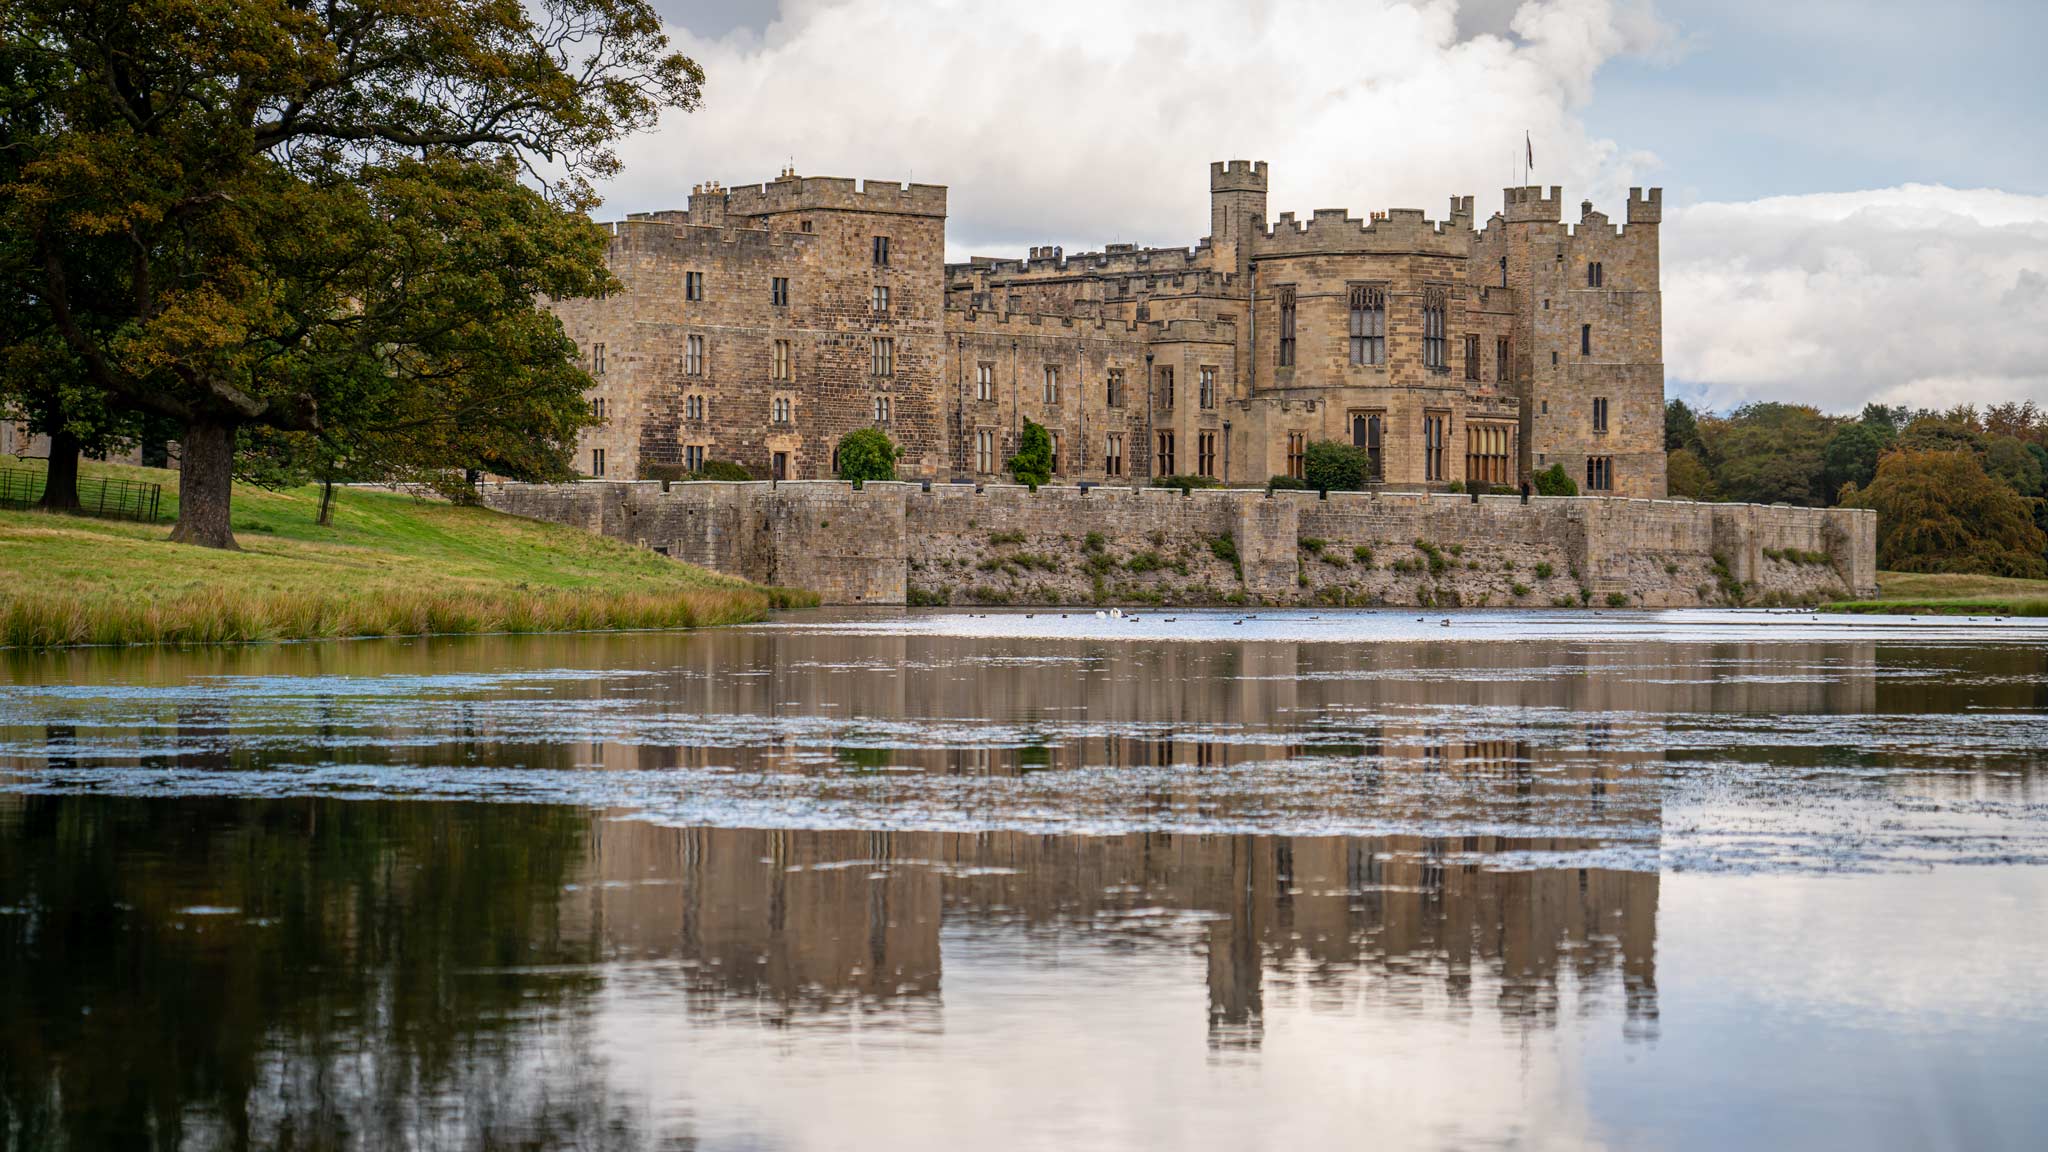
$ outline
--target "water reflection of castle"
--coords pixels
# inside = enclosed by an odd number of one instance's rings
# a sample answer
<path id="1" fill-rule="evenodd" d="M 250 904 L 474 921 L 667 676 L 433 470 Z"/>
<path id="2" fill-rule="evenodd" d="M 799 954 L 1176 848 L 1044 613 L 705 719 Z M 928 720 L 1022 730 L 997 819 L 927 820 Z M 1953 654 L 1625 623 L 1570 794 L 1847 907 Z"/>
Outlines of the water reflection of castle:
<path id="1" fill-rule="evenodd" d="M 1073 943 L 1206 954 L 1210 1038 L 1221 1045 L 1256 1044 L 1270 996 L 1299 996 L 1314 1004 L 1410 1006 L 1423 997 L 1446 997 L 1453 1006 L 1490 1002 L 1503 1019 L 1537 1027 L 1553 1019 L 1566 992 L 1618 995 L 1631 1035 L 1654 1030 L 1657 874 L 1597 868 L 1490 869 L 1499 853 L 1580 850 L 1584 841 L 1498 838 L 1197 836 L 1136 833 L 1118 836 L 667 829 L 626 820 L 597 823 L 586 879 L 565 897 L 564 930 L 587 933 L 610 959 L 675 961 L 700 1007 L 783 1021 L 827 1018 L 839 1011 L 936 1012 L 942 988 L 942 930 L 1067 933 Z"/>

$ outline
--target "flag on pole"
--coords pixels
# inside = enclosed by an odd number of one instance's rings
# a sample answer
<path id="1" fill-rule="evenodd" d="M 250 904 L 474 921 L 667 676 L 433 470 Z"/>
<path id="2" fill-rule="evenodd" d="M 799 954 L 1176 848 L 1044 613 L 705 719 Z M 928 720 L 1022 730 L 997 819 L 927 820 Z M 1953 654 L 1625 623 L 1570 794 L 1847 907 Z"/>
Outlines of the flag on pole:
<path id="1" fill-rule="evenodd" d="M 1533 170 L 1533 146 L 1529 134 L 1525 129 L 1526 169 Z"/>

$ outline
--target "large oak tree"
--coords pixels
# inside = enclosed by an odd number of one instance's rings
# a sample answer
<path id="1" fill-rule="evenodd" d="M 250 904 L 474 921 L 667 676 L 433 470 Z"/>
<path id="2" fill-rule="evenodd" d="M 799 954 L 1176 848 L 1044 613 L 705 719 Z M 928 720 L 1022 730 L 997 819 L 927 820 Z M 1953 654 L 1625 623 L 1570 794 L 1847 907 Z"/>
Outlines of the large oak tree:
<path id="1" fill-rule="evenodd" d="M 251 427 L 341 440 L 415 432 L 414 448 L 445 440 L 457 466 L 492 457 L 550 467 L 583 419 L 584 376 L 540 297 L 589 295 L 607 287 L 602 231 L 587 221 L 593 182 L 616 171 L 615 140 L 699 99 L 701 71 L 669 48 L 656 15 L 643 0 L 254 0 L 11 0 L 0 12 L 7 136 L 0 161 L 0 276 L 20 315 L 0 317 L 8 347 L 54 335 L 82 378 L 116 406 L 170 418 L 181 424 L 180 518 L 174 539 L 232 548 L 229 496 L 238 433 Z"/>

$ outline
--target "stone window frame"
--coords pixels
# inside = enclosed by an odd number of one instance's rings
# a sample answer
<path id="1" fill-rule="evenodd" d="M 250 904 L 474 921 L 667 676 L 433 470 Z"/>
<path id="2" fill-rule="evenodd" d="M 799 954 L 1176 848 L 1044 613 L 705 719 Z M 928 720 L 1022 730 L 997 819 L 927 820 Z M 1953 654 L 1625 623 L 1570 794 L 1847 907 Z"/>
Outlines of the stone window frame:
<path id="1" fill-rule="evenodd" d="M 705 394 L 701 392 L 692 392 L 687 394 L 684 399 L 684 419 L 694 422 L 704 422 L 708 417 L 708 400 Z"/>
<path id="2" fill-rule="evenodd" d="M 892 405 L 891 398 L 885 394 L 878 394 L 873 398 L 874 406 L 874 421 L 877 425 L 890 423 L 892 415 Z"/>
<path id="3" fill-rule="evenodd" d="M 890 288 L 886 285 L 877 284 L 873 286 L 871 297 L 871 311 L 878 314 L 886 314 L 890 309 Z"/>
<path id="4" fill-rule="evenodd" d="M 1384 367 L 1386 363 L 1386 284 L 1360 282 L 1347 285 L 1349 364 L 1362 367 Z"/>
<path id="5" fill-rule="evenodd" d="M 1172 365 L 1157 365 L 1156 369 L 1158 373 L 1160 408 L 1169 410 L 1176 407 L 1175 371 Z"/>
<path id="6" fill-rule="evenodd" d="M 1353 445 L 1365 453 L 1367 458 L 1367 480 L 1373 482 L 1384 482 L 1387 438 L 1387 413 L 1385 408 L 1353 409 L 1348 415 L 1348 423 L 1351 430 Z"/>
<path id="7" fill-rule="evenodd" d="M 593 447 L 591 451 L 592 470 L 590 474 L 593 478 L 603 478 L 606 474 L 606 453 L 603 447 Z"/>
<path id="8" fill-rule="evenodd" d="M 705 298 L 705 283 L 703 271 L 687 270 L 685 274 L 685 300 L 689 302 L 702 302 Z"/>
<path id="9" fill-rule="evenodd" d="M 705 375 L 705 363 L 708 358 L 705 338 L 700 334 L 691 334 L 686 336 L 683 369 L 684 376 L 701 377 Z"/>
<path id="10" fill-rule="evenodd" d="M 1105 399 L 1106 407 L 1114 409 L 1124 408 L 1126 403 L 1126 369 L 1113 366 L 1107 369 Z"/>
<path id="11" fill-rule="evenodd" d="M 1106 476 L 1119 477 L 1123 476 L 1124 447 L 1125 437 L 1123 432 L 1106 433 L 1104 470 Z"/>
<path id="12" fill-rule="evenodd" d="M 1307 441 L 1307 434 L 1305 429 L 1287 432 L 1285 461 L 1286 475 L 1294 479 L 1305 479 L 1305 461 Z"/>
<path id="13" fill-rule="evenodd" d="M 788 425 L 793 423 L 793 415 L 794 403 L 793 398 L 787 394 L 776 394 L 771 399 L 771 423 L 777 425 Z"/>
<path id="14" fill-rule="evenodd" d="M 1589 455 L 1586 459 L 1586 487 L 1588 492 L 1612 492 L 1614 488 L 1613 456 L 1609 455 Z"/>
<path id="15" fill-rule="evenodd" d="M 794 361 L 793 344 L 791 340 L 778 338 L 771 342 L 771 380 L 779 382 L 792 382 L 794 378 Z"/>
<path id="16" fill-rule="evenodd" d="M 1049 407 L 1060 405 L 1061 399 L 1060 364 L 1045 364 L 1043 370 L 1043 396 L 1045 405 Z"/>
<path id="17" fill-rule="evenodd" d="M 684 467 L 692 473 L 701 471 L 708 457 L 709 446 L 701 443 L 685 444 L 682 448 L 682 458 Z"/>
<path id="18" fill-rule="evenodd" d="M 1507 336 L 1496 336 L 1496 383 L 1504 385 L 1510 381 L 1512 374 L 1511 338 Z"/>
<path id="19" fill-rule="evenodd" d="M 895 375 L 894 338 L 883 336 L 871 336 L 871 376 L 878 378 L 889 378 Z"/>
<path id="20" fill-rule="evenodd" d="M 991 475 L 996 473 L 1001 464 L 1000 437 L 998 430 L 991 428 L 979 428 L 975 433 L 976 456 L 975 468 L 976 474 Z"/>
<path id="21" fill-rule="evenodd" d="M 995 402 L 997 398 L 996 391 L 996 364 L 992 361 L 978 361 L 976 367 L 976 402 Z"/>
<path id="22" fill-rule="evenodd" d="M 873 266 L 877 268 L 891 268 L 890 257 L 890 237 L 886 235 L 874 235 L 872 247 Z"/>
<path id="23" fill-rule="evenodd" d="M 790 281 L 788 277 L 771 277 L 771 307 L 787 307 L 789 303 L 789 287 Z"/>
<path id="24" fill-rule="evenodd" d="M 1170 476 L 1175 474 L 1174 469 L 1176 462 L 1176 438 L 1173 430 L 1164 429 L 1156 431 L 1155 457 L 1153 470 L 1155 476 Z"/>
<path id="25" fill-rule="evenodd" d="M 1467 421 L 1466 479 L 1469 484 L 1508 485 L 1513 467 L 1513 429 L 1511 425 L 1497 421 Z"/>
<path id="26" fill-rule="evenodd" d="M 1448 355 L 1448 320 L 1450 289 L 1443 284 L 1425 284 L 1421 294 L 1423 360 L 1425 371 L 1444 375 L 1449 372 Z"/>
<path id="27" fill-rule="evenodd" d="M 1447 452 L 1451 428 L 1452 413 L 1446 409 L 1426 409 L 1423 418 L 1423 446 L 1425 469 L 1425 482 L 1445 482 L 1449 481 Z"/>
<path id="28" fill-rule="evenodd" d="M 1604 287 L 1604 268 L 1601 261 L 1588 261 L 1587 266 L 1587 287 L 1596 289 Z"/>
<path id="29" fill-rule="evenodd" d="M 606 346 L 604 342 L 594 342 L 591 346 L 592 375 L 601 376 L 605 374 L 606 368 Z"/>
<path id="30" fill-rule="evenodd" d="M 1292 284 L 1276 285 L 1276 306 L 1278 313 L 1276 368 L 1291 368 L 1295 365 L 1296 355 L 1298 299 L 1296 286 Z"/>
<path id="31" fill-rule="evenodd" d="M 607 399 L 601 395 L 590 399 L 590 411 L 593 418 L 601 423 L 607 420 Z"/>
<path id="32" fill-rule="evenodd" d="M 1200 383 L 1198 392 L 1199 408 L 1206 410 L 1211 410 L 1217 407 L 1218 378 L 1218 365 L 1201 365 L 1198 370 Z"/>
<path id="33" fill-rule="evenodd" d="M 1581 324 L 1580 356 L 1589 358 L 1592 354 L 1592 324 L 1589 322 Z"/>
<path id="34" fill-rule="evenodd" d="M 1609 421 L 1611 407 L 1608 397 L 1592 397 L 1592 430 L 1595 434 L 1604 435 L 1609 432 Z"/>
<path id="35" fill-rule="evenodd" d="M 1216 432 L 1212 430 L 1197 430 L 1197 475 L 1214 478 L 1216 474 Z"/>
<path id="36" fill-rule="evenodd" d="M 1482 365 L 1480 355 L 1480 337 L 1478 333 L 1467 333 L 1464 338 L 1465 368 L 1465 379 L 1470 382 L 1480 382 L 1482 378 Z"/>

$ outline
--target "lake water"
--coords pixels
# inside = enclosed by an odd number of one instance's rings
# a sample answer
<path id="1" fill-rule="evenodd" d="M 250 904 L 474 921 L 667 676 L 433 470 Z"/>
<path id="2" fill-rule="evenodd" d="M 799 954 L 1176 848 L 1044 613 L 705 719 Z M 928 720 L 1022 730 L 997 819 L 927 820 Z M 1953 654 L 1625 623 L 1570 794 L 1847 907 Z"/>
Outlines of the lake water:
<path id="1" fill-rule="evenodd" d="M 701 633 L 478 638 L 0 656 L 0 1147 L 345 1148 L 2040 1148 L 2048 1121 L 2048 621 L 1814 617 L 1804 613 L 1181 612 L 812 612 L 755 627 Z"/>

